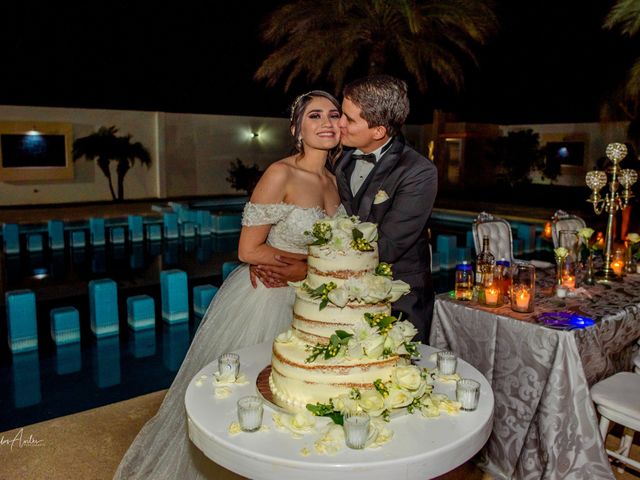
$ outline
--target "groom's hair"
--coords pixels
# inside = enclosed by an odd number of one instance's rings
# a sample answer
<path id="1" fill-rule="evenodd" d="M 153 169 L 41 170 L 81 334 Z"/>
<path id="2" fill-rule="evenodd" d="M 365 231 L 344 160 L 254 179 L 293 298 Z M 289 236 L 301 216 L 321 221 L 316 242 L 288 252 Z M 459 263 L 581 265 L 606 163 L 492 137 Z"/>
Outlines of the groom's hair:
<path id="1" fill-rule="evenodd" d="M 385 126 L 390 137 L 399 134 L 409 112 L 409 103 L 406 82 L 387 75 L 374 75 L 355 80 L 344 87 L 343 95 L 361 109 L 361 115 L 370 128 L 378 126 Z"/>

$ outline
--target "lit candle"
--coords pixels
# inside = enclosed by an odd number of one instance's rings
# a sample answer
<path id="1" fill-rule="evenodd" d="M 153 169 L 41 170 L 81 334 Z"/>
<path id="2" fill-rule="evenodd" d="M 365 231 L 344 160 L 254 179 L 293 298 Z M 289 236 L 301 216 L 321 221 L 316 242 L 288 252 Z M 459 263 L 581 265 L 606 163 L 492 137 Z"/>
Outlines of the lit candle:
<path id="1" fill-rule="evenodd" d="M 494 287 L 490 287 L 485 289 L 485 303 L 490 306 L 494 306 L 498 304 L 498 296 L 501 290 L 498 288 Z"/>
<path id="2" fill-rule="evenodd" d="M 564 275 L 562 279 L 562 286 L 572 289 L 576 287 L 576 281 L 575 276 L 569 275 Z"/>
<path id="3" fill-rule="evenodd" d="M 618 276 L 622 275 L 622 271 L 624 267 L 624 262 L 618 260 L 611 262 L 611 269 L 613 270 L 614 274 Z"/>
<path id="4" fill-rule="evenodd" d="M 516 291 L 516 304 L 517 308 L 523 310 L 528 310 L 531 297 L 530 292 L 528 288 L 523 286 Z"/>

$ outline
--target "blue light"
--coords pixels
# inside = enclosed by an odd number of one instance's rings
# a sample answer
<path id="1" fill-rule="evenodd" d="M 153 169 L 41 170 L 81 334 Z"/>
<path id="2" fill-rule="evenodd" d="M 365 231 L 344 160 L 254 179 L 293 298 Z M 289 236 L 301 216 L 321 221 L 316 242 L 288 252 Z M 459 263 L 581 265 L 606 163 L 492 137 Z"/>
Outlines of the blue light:
<path id="1" fill-rule="evenodd" d="M 548 312 L 542 314 L 538 317 L 538 321 L 549 328 L 564 330 L 569 330 L 585 328 L 595 325 L 595 321 L 588 317 L 581 316 L 575 313 L 569 312 Z"/>

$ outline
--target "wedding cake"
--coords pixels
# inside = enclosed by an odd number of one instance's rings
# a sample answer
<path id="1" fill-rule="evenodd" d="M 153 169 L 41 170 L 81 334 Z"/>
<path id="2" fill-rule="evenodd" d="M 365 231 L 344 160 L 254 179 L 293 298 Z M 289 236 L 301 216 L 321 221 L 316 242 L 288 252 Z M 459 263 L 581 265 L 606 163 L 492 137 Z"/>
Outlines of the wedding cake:
<path id="1" fill-rule="evenodd" d="M 357 221 L 357 217 L 338 217 L 317 222 L 309 233 L 313 242 L 309 247 L 307 279 L 292 285 L 297 289 L 291 328 L 277 337 L 274 343 L 269 384 L 274 400 L 281 406 L 292 411 L 302 411 L 309 405 L 333 403 L 355 391 L 360 395 L 390 385 L 398 366 L 409 365 L 409 357 L 417 354 L 416 344 L 411 341 L 417 332 L 411 323 L 391 316 L 391 303 L 409 291 L 409 284 L 391 279 L 391 266 L 378 261 L 377 229 L 374 224 Z M 419 370 L 411 366 L 411 374 Z"/>

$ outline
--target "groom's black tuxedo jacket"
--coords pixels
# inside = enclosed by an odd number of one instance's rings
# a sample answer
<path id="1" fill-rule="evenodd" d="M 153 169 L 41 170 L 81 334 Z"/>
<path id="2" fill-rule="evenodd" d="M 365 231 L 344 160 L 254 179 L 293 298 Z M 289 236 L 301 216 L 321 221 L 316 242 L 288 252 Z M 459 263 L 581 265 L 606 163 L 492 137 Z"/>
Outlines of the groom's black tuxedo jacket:
<path id="1" fill-rule="evenodd" d="M 426 343 L 429 333 L 434 299 L 430 269 L 430 256 L 426 231 L 426 224 L 431 214 L 437 191 L 437 170 L 433 163 L 406 144 L 402 136 L 393 138 L 391 145 L 378 161 L 355 196 L 351 193 L 350 180 L 355 164 L 349 151 L 339 160 L 334 169 L 342 203 L 349 215 L 357 215 L 361 220 L 378 224 L 379 237 L 378 241 L 380 260 L 393 264 L 393 274 L 395 279 L 403 280 L 411 285 L 412 291 L 393 305 L 394 309 L 404 312 L 418 329 L 419 339 Z"/>

